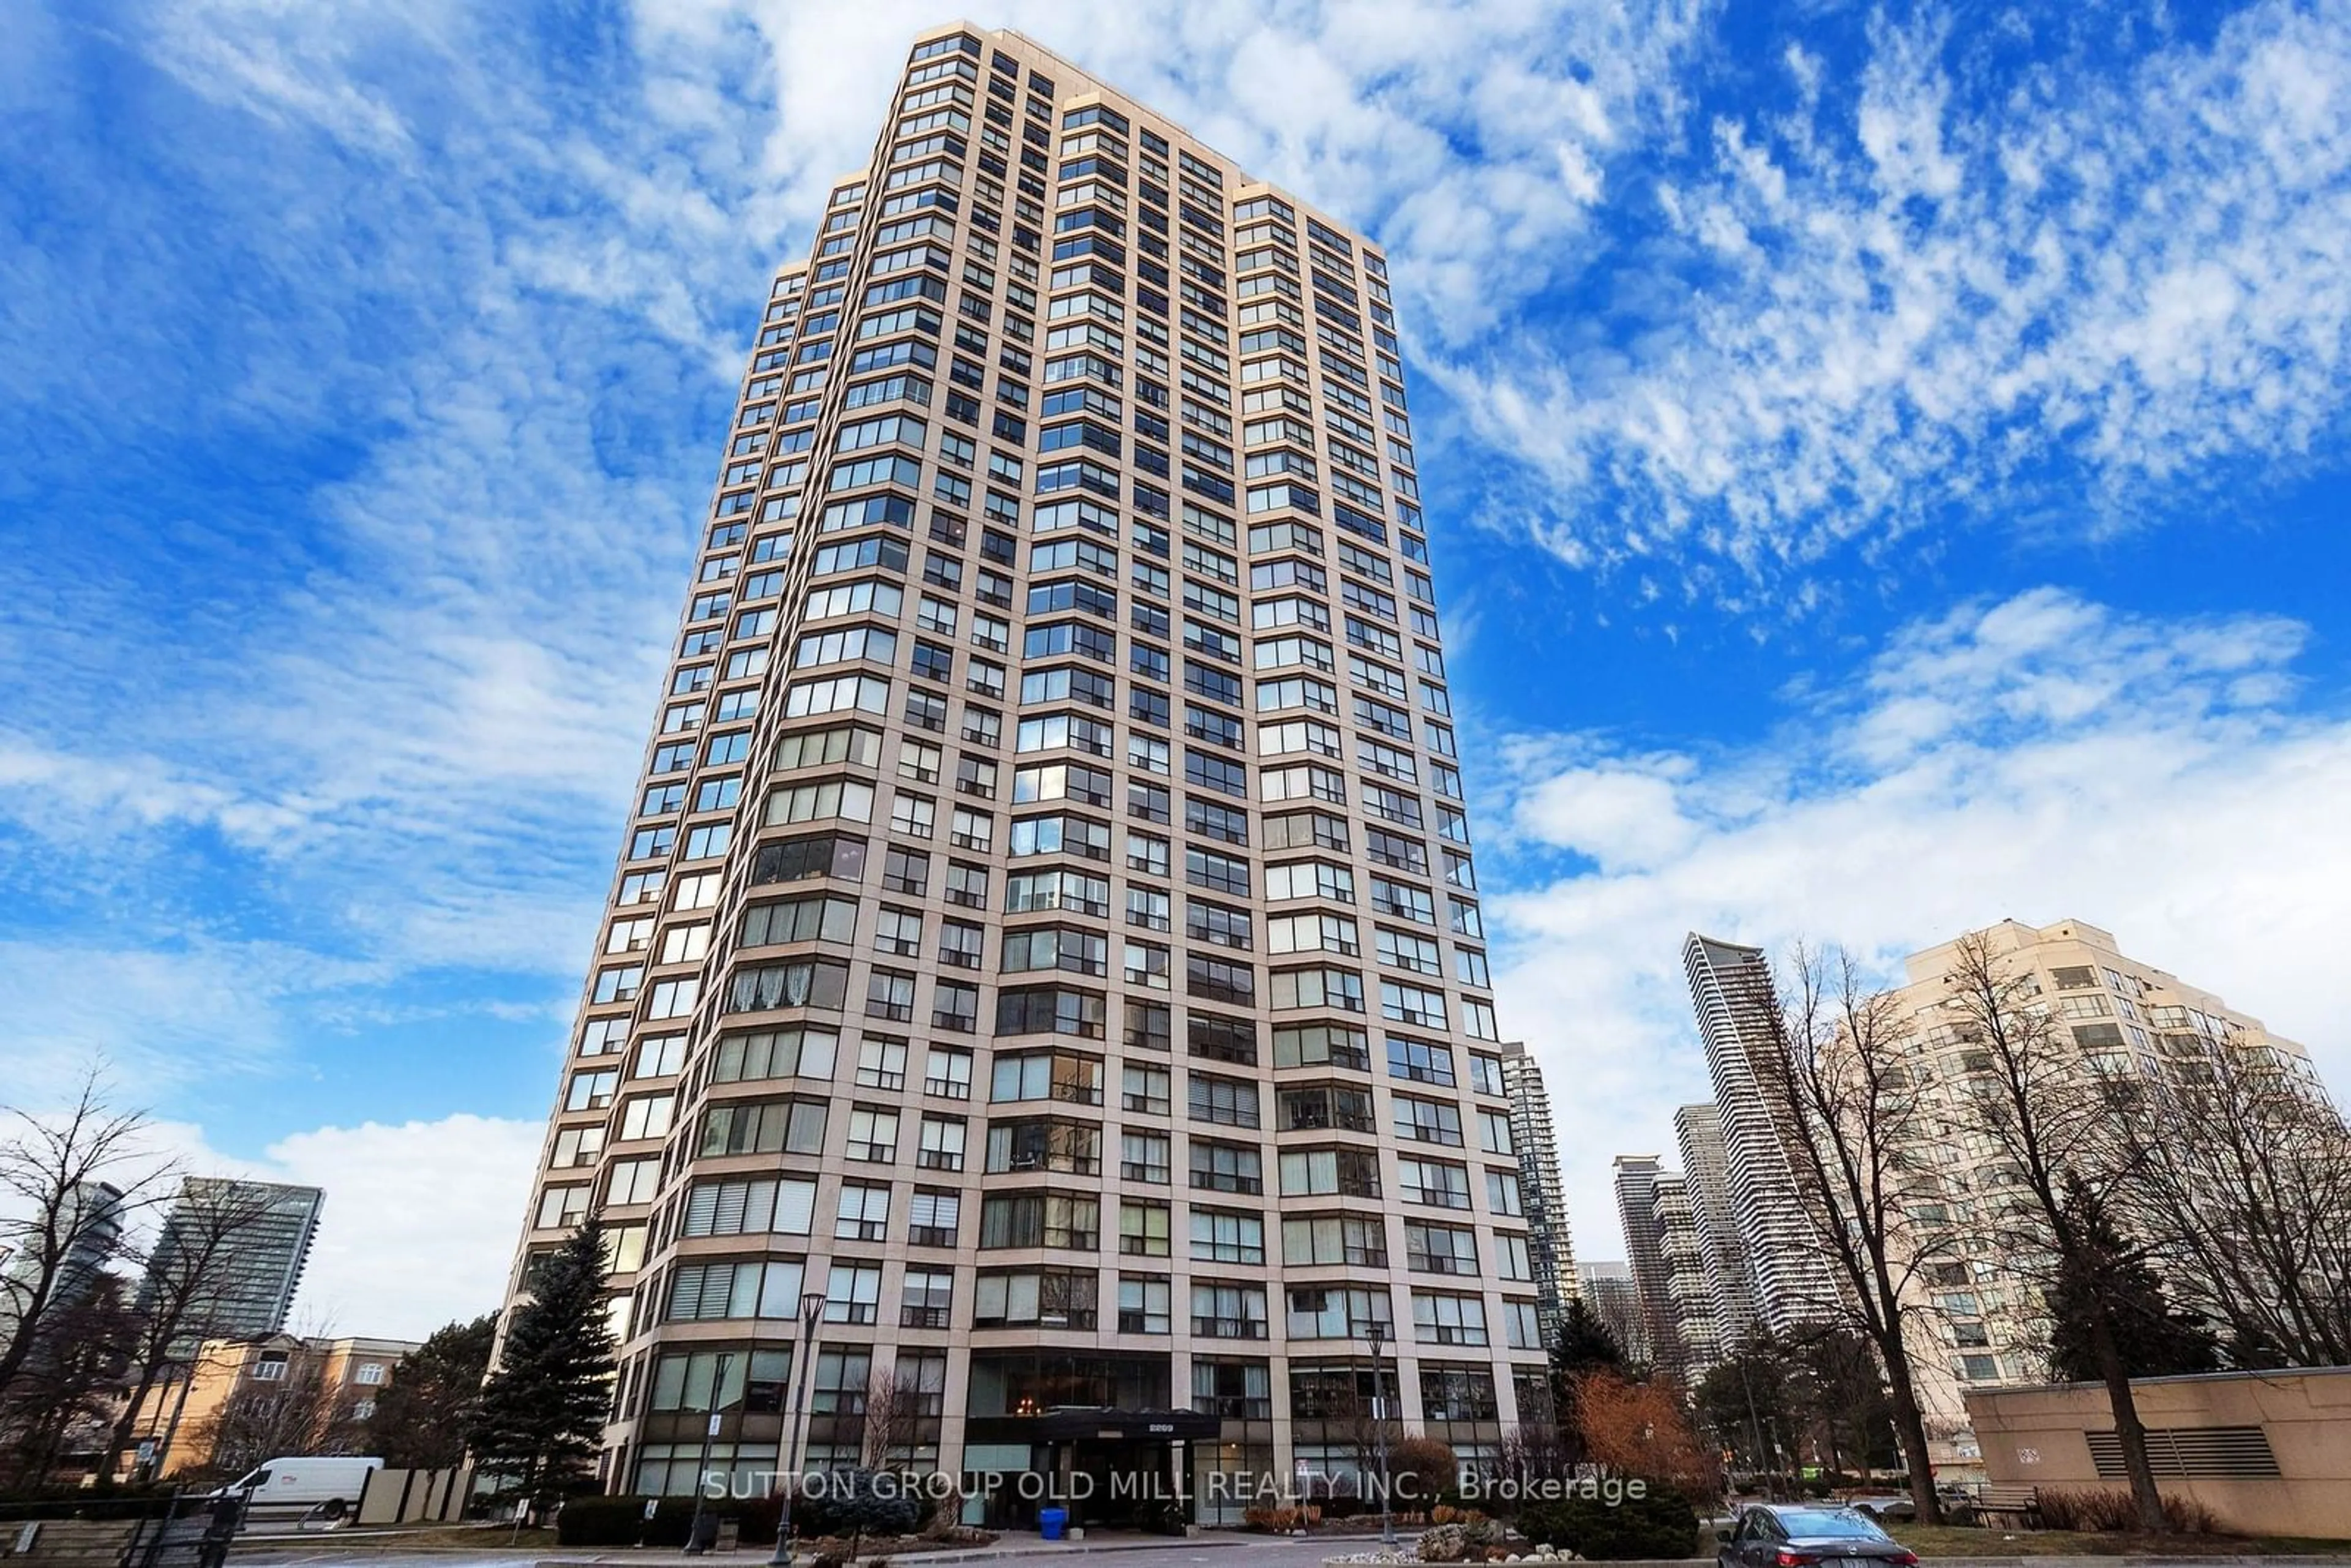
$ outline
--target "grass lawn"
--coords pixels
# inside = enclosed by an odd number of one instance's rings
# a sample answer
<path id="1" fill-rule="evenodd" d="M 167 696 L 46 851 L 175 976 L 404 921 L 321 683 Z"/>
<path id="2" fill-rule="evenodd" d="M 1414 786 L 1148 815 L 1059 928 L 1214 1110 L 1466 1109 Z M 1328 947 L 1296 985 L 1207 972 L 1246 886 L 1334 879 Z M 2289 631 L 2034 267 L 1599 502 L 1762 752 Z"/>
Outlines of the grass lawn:
<path id="1" fill-rule="evenodd" d="M 489 1527 L 479 1525 L 427 1525 L 410 1528 L 366 1527 L 355 1531 L 309 1532 L 298 1537 L 244 1537 L 239 1543 L 240 1553 L 249 1554 L 281 1549 L 298 1549 L 308 1552 L 331 1552 L 338 1554 L 375 1552 L 395 1554 L 447 1550 L 477 1552 L 509 1549 L 551 1549 L 558 1544 L 555 1530 L 528 1527 L 517 1533 L 509 1523 Z"/>
<path id="2" fill-rule="evenodd" d="M 2186 1557 L 2264 1555 L 2335 1555 L 2351 1558 L 2351 1542 L 2221 1535 L 2156 1536 L 2136 1533 L 2011 1530 L 1889 1524 L 1889 1532 L 1924 1559 L 2074 1555 L 2155 1555 Z"/>

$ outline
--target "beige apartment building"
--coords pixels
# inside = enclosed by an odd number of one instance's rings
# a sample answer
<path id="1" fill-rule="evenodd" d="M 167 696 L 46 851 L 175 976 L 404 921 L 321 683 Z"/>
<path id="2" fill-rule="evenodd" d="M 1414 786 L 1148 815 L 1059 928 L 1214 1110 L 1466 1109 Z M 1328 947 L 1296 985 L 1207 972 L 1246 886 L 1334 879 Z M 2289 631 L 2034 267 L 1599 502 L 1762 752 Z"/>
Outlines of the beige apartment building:
<path id="1" fill-rule="evenodd" d="M 785 1460 L 803 1297 L 819 1312 L 802 1459 L 1093 1478 L 1095 1523 L 1135 1511 L 1100 1482 L 1169 1477 L 1196 1520 L 1230 1519 L 1266 1492 L 1354 1478 L 1374 1404 L 1477 1460 L 1544 1396 L 1535 1274 L 1493 1004 L 1387 267 L 1378 247 L 1021 35 L 954 26 L 917 41 L 866 167 L 832 190 L 810 256 L 777 275 L 743 383 L 542 1161 L 514 1281 L 590 1213 L 609 1225 L 621 1368 L 602 1467 L 610 1490 L 684 1493 L 705 1464 L 751 1488 Z"/>
<path id="2" fill-rule="evenodd" d="M 164 1380 L 148 1393 L 131 1429 L 134 1448 L 116 1458 L 121 1472 L 159 1460 L 162 1478 L 215 1475 L 225 1467 L 235 1473 L 276 1455 L 215 1451 L 216 1444 L 259 1433 L 277 1434 L 300 1452 L 363 1453 L 366 1421 L 374 1414 L 375 1403 L 401 1359 L 420 1347 L 415 1342 L 368 1337 L 312 1337 L 276 1333 L 249 1339 L 210 1339 L 197 1346 L 185 1374 Z M 232 1408 L 241 1398 L 251 1407 L 240 1416 Z"/>
<path id="3" fill-rule="evenodd" d="M 2323 1094 L 2307 1051 L 2210 993 L 2121 951 L 2112 933 L 2070 918 L 2042 928 L 2007 920 L 1980 933 L 2010 972 L 2032 981 L 2040 998 L 2062 1021 L 2088 1063 L 2191 1091 L 2198 1065 L 2219 1052 L 2261 1053 Z M 1967 1256 L 1929 1266 L 1909 1333 L 1934 1338 L 1912 1355 L 1938 1470 L 1963 1472 L 1984 1459 L 1968 1419 L 1967 1395 L 2001 1386 L 2045 1383 L 2046 1324 L 2038 1291 L 2011 1251 L 1977 1234 L 1966 1239 Z M 1943 998 L 1961 936 L 1906 959 L 1907 984 L 1895 994 L 1921 1065 L 1942 1085 L 1958 1086 L 1985 1064 L 1953 1026 Z M 1945 1227 L 1991 1186 L 2000 1157 L 1989 1142 L 1957 1129 L 1928 1153 L 1930 1168 L 1917 1173 L 1917 1225 Z"/>
<path id="4" fill-rule="evenodd" d="M 1693 1385 L 1736 1350 L 1722 1336 L 1714 1304 L 1702 1237 L 1686 1175 L 1669 1172 L 1660 1176 L 1653 1190 L 1654 1222 L 1667 1292 L 1665 1310 L 1675 1323 L 1686 1357 L 1677 1372 Z"/>

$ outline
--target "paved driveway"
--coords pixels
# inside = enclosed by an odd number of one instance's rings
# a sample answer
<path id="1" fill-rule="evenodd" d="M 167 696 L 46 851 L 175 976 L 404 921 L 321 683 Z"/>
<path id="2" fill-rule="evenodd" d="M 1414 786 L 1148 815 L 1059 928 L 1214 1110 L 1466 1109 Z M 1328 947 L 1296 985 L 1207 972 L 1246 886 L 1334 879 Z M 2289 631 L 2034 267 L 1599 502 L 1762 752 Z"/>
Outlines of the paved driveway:
<path id="1" fill-rule="evenodd" d="M 1052 1544 L 1028 1537 L 1006 1537 L 988 1548 L 898 1556 L 899 1568 L 1024 1568 L 1053 1562 L 1064 1568 L 1318 1568 L 1324 1558 L 1374 1549 L 1376 1536 L 1325 1535 L 1302 1539 L 1217 1533 L 1189 1539 L 1094 1537 L 1084 1542 Z M 339 1551 L 324 1542 L 308 1550 L 248 1537 L 233 1555 L 232 1568 L 534 1568 L 542 1563 L 551 1568 L 763 1568 L 765 1553 L 755 1549 L 691 1560 L 676 1551 L 551 1551 L 546 1548 L 505 1551 L 487 1544 L 478 1552 L 447 1548 L 429 1552 L 403 1552 L 395 1548 Z"/>

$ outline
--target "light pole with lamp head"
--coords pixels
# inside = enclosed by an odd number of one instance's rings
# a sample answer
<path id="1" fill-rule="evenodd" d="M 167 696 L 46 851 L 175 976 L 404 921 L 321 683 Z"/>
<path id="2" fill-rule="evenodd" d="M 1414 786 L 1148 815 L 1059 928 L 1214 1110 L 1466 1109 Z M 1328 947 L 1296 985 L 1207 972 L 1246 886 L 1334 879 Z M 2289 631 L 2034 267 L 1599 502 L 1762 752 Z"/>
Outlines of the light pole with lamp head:
<path id="1" fill-rule="evenodd" d="M 1386 1335 L 1385 1326 L 1376 1319 L 1368 1322 L 1364 1332 L 1372 1351 L 1374 1380 L 1373 1406 L 1381 1500 L 1382 1542 L 1384 1546 L 1395 1546 L 1397 1540 L 1393 1521 L 1384 1408 L 1385 1403 L 1382 1353 Z"/>
<path id="2" fill-rule="evenodd" d="M 788 1417 L 787 1440 L 789 1453 L 785 1464 L 776 1543 L 768 1563 L 770 1568 L 788 1568 L 791 1561 L 791 1519 L 794 1492 L 799 1483 L 802 1418 L 810 1375 L 816 1354 L 817 1335 L 828 1299 L 822 1292 L 804 1292 L 800 1303 L 801 1339 L 796 1352 L 798 1363 L 794 1369 L 794 1394 Z"/>

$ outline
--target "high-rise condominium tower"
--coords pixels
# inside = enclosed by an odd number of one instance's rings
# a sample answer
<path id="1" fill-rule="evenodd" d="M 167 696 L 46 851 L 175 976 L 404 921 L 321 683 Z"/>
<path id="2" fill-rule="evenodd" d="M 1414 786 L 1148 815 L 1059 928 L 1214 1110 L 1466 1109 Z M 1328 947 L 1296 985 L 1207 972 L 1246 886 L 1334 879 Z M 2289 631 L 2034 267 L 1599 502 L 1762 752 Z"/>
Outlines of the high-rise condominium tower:
<path id="1" fill-rule="evenodd" d="M 1512 1135 L 1518 1147 L 1521 1187 L 1527 1211 L 1540 1317 L 1546 1346 L 1555 1344 L 1577 1288 L 1572 1234 L 1559 1166 L 1557 1141 L 1541 1070 L 1520 1041 L 1504 1046 L 1503 1074 L 1511 1106 Z"/>
<path id="2" fill-rule="evenodd" d="M 1659 1365 L 1678 1373 L 1687 1367 L 1690 1352 L 1673 1306 L 1676 1297 L 1664 1224 L 1658 1207 L 1659 1184 L 1678 1179 L 1653 1155 L 1630 1155 L 1614 1156 L 1614 1193 L 1626 1249 L 1629 1271 L 1639 1303 L 1649 1356 Z"/>
<path id="3" fill-rule="evenodd" d="M 218 1178 L 187 1177 L 162 1228 L 139 1298 L 143 1310 L 160 1289 L 177 1293 L 192 1340 L 195 1338 L 247 1339 L 275 1334 L 283 1329 L 303 1272 L 323 1207 L 324 1190 L 312 1186 Z"/>
<path id="4" fill-rule="evenodd" d="M 1686 1379 L 1695 1379 L 1721 1360 L 1724 1349 L 1701 1239 L 1686 1177 L 1677 1172 L 1660 1175 L 1653 1189 L 1654 1225 L 1662 1263 L 1666 1295 L 1663 1310 L 1673 1318 L 1684 1357 L 1677 1369 Z"/>
<path id="5" fill-rule="evenodd" d="M 1710 1103 L 1679 1107 L 1674 1117 L 1692 1217 L 1700 1248 L 1703 1275 L 1710 1296 L 1710 1312 L 1718 1342 L 1726 1354 L 1745 1343 L 1754 1333 L 1756 1320 L 1754 1282 L 1738 1232 L 1729 1190 L 1728 1161 L 1722 1138 L 1719 1109 Z"/>
<path id="6" fill-rule="evenodd" d="M 921 39 L 893 95 L 870 163 L 831 191 L 810 258 L 777 277 L 740 394 L 529 1216 L 526 1260 L 594 1212 L 609 1225 L 622 1363 L 603 1467 L 611 1487 L 687 1491 L 715 1411 L 709 1468 L 742 1475 L 777 1468 L 804 1293 L 820 1306 L 804 1460 L 1181 1477 L 1196 1518 L 1234 1517 L 1257 1489 L 1353 1470 L 1379 1362 L 1405 1425 L 1485 1455 L 1543 1387 L 1534 1275 L 1484 948 L 1386 263 L 1376 247 L 1019 35 L 949 29 Z"/>
<path id="7" fill-rule="evenodd" d="M 1834 1314 L 1839 1284 L 1798 1194 L 1781 1119 L 1770 1106 L 1758 1078 L 1757 1057 L 1769 1061 L 1779 1024 L 1775 988 L 1762 951 L 1691 934 L 1684 946 L 1685 968 L 1714 1087 L 1733 1217 L 1754 1283 L 1756 1315 L 1764 1328 L 1778 1333 Z"/>
<path id="8" fill-rule="evenodd" d="M 14 1253 L 0 1254 L 0 1352 L 10 1348 L 30 1320 L 37 1344 L 99 1283 L 103 1270 L 119 1250 L 125 1228 L 123 1191 L 110 1182 L 85 1179 L 66 1187 L 52 1206 L 26 1221 Z"/>

